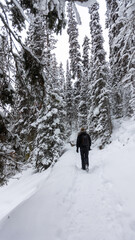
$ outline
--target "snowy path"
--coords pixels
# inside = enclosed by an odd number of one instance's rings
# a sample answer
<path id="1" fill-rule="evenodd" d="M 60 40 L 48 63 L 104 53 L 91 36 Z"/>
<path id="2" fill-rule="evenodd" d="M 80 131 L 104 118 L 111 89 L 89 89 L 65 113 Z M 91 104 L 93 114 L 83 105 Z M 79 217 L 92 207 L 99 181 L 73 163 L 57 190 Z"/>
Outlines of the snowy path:
<path id="1" fill-rule="evenodd" d="M 70 148 L 61 158 L 59 162 L 55 165 L 48 178 L 44 178 L 45 180 L 40 183 L 40 188 L 28 199 L 24 201 L 17 207 L 4 219 L 0 225 L 0 239 L 3 240 L 135 240 L 135 222 L 129 211 L 128 214 L 124 208 L 124 204 L 115 187 L 117 187 L 112 180 L 107 177 L 106 171 L 106 167 L 110 162 L 105 162 L 105 155 L 104 151 L 92 151 L 90 158 L 90 170 L 88 173 L 80 169 L 80 155 L 75 152 L 75 148 Z"/>

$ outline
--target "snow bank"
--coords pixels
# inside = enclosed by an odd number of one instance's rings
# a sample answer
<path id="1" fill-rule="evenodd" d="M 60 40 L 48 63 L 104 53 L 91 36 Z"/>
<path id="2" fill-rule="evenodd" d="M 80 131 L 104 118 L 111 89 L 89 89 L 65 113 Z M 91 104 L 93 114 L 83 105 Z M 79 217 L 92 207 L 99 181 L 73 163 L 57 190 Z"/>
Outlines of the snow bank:
<path id="1" fill-rule="evenodd" d="M 0 220 L 4 218 L 6 216 L 15 208 L 20 204 L 21 204 L 29 198 L 36 192 L 37 192 L 40 187 L 45 180 L 46 180 L 50 173 L 51 169 L 49 169 L 45 172 L 39 173 L 35 173 L 35 170 L 31 168 L 29 168 L 23 172 L 18 174 L 11 179 L 9 180 L 8 184 L 1 187 L 0 188 Z"/>

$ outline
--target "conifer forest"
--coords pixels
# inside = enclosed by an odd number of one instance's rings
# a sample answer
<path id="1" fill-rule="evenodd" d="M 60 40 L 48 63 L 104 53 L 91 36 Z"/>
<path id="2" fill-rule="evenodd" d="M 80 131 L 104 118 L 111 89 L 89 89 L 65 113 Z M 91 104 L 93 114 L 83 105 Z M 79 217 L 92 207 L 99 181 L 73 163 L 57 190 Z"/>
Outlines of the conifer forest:
<path id="1" fill-rule="evenodd" d="M 63 146 L 73 131 L 79 131 L 81 127 L 85 127 L 94 142 L 98 145 L 99 149 L 103 149 L 105 145 L 111 143 L 111 135 L 113 131 L 113 120 L 120 118 L 135 118 L 135 10 L 135 0 L 106 0 L 106 27 L 109 33 L 109 63 L 106 59 L 106 53 L 103 46 L 104 40 L 99 14 L 99 3 L 95 0 L 88 0 L 89 28 L 89 30 L 84 37 L 82 54 L 80 50 L 77 13 L 76 0 L 1 0 L 0 3 L 0 185 L 4 184 L 7 180 L 17 172 L 22 170 L 27 164 L 31 164 L 35 166 L 36 171 L 42 171 L 55 164 L 55 163 L 63 153 Z M 58 64 L 57 57 L 54 52 L 56 45 L 56 34 L 62 38 L 62 31 L 66 27 L 69 41 L 69 55 L 65 71 L 62 63 Z M 77 0 L 83 3 L 88 1 L 86 0 Z"/>

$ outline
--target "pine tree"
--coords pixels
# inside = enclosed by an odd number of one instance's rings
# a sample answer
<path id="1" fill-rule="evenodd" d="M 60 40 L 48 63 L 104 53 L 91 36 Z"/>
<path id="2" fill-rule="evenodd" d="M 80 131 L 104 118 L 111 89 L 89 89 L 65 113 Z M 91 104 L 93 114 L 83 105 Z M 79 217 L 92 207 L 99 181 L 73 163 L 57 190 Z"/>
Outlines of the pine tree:
<path id="1" fill-rule="evenodd" d="M 74 87 L 74 94 L 73 92 L 74 98 L 74 108 L 75 122 L 74 127 L 77 128 L 78 126 L 78 111 L 80 99 L 81 83 L 83 73 L 82 70 L 82 64 L 80 50 L 80 46 L 78 42 L 78 33 L 77 24 L 73 7 L 74 3 L 71 1 L 72 2 L 68 2 L 67 6 L 68 18 L 68 25 L 67 32 L 69 36 L 69 50 L 70 66 L 72 77 L 74 80 L 75 78 Z"/>
<path id="2" fill-rule="evenodd" d="M 99 12 L 98 14 L 99 4 L 95 2 L 89 10 L 91 19 L 90 24 L 91 40 L 92 48 L 91 50 L 93 62 L 92 71 L 91 93 L 91 103 L 90 112 L 89 127 L 93 136 L 94 139 L 101 139 L 100 147 L 101 149 L 104 145 L 104 144 L 108 142 L 112 131 L 111 122 L 109 99 L 108 88 L 107 90 L 108 70 L 107 65 L 105 59 L 105 52 L 103 48 L 103 39 L 101 26 L 99 22 Z"/>
<path id="3" fill-rule="evenodd" d="M 17 94 L 16 105 L 16 116 L 14 126 L 14 130 L 16 134 L 22 143 L 23 148 L 22 153 L 25 161 L 30 159 L 30 155 L 32 155 L 32 151 L 35 149 L 36 129 L 33 124 L 38 117 L 38 113 L 43 106 L 44 108 L 44 100 L 46 95 L 45 88 L 45 84 L 43 76 L 44 51 L 45 33 L 45 28 L 43 15 L 39 14 L 37 18 L 33 16 L 33 20 L 29 26 L 28 35 L 26 41 L 27 49 L 23 49 L 20 53 L 20 58 L 16 58 L 16 90 Z M 35 58 L 38 58 L 37 62 Z M 32 54 L 28 53 L 31 52 Z"/>
<path id="4" fill-rule="evenodd" d="M 37 106 L 37 110 L 35 116 L 31 125 L 30 129 L 36 128 L 37 130 L 30 157 L 35 163 L 37 170 L 47 169 L 51 165 L 57 160 L 61 153 L 65 133 L 64 118 L 65 118 L 63 88 L 61 85 L 60 73 L 55 54 L 52 53 L 52 51 L 55 47 L 56 42 L 53 36 L 53 32 L 48 29 L 48 24 L 41 14 L 41 17 L 35 18 L 34 23 L 30 32 L 29 37 L 27 41 L 28 45 L 32 52 L 40 61 L 43 65 L 39 65 L 34 63 L 31 67 L 36 71 L 33 76 L 33 72 L 31 68 L 28 72 L 28 76 L 30 80 L 32 93 Z"/>
<path id="5" fill-rule="evenodd" d="M 112 80 L 112 105 L 113 115 L 117 118 L 122 117 L 122 95 L 123 91 L 121 87 L 121 70 L 119 58 L 120 58 L 120 46 L 119 41 L 116 41 L 115 46 L 113 44 L 114 39 L 118 40 L 117 39 L 117 35 L 118 36 L 120 31 L 123 26 L 123 20 L 122 22 L 119 18 L 119 9 L 118 0 L 113 0 L 115 1 L 108 1 L 107 4 L 107 8 L 108 22 L 107 22 L 109 26 L 109 36 L 110 56 L 110 61 Z"/>
<path id="6" fill-rule="evenodd" d="M 4 28 L 1 29 L 0 40 L 0 185 L 2 184 L 19 169 L 18 165 L 20 160 L 21 160 L 16 150 L 15 143 L 15 137 L 11 130 L 12 124 L 12 117 L 11 110 L 14 106 L 14 100 L 15 91 L 13 87 L 12 86 L 13 82 L 12 75 L 14 70 L 13 61 L 13 57 L 10 50 L 11 46 L 9 46 L 8 41 L 8 36 Z"/>
<path id="7" fill-rule="evenodd" d="M 64 72 L 63 65 L 64 64 L 60 63 L 59 68 L 59 81 L 62 89 L 64 90 L 65 86 L 65 79 Z"/>
<path id="8" fill-rule="evenodd" d="M 90 66 L 89 52 L 90 48 L 90 41 L 88 37 L 86 36 L 85 35 L 84 41 L 82 46 L 83 48 L 82 62 L 83 64 L 83 71 L 84 75 L 88 82 L 88 74 Z"/>
<path id="9" fill-rule="evenodd" d="M 89 83 L 88 79 L 89 67 L 89 48 L 90 50 L 89 44 L 89 40 L 87 36 L 85 36 L 83 44 L 83 54 L 82 58 L 83 68 L 83 75 L 81 83 L 80 101 L 79 106 L 79 127 L 83 127 L 87 128 L 87 124 L 88 110 L 89 100 L 88 91 Z"/>
<path id="10" fill-rule="evenodd" d="M 35 102 L 34 103 L 34 98 L 32 94 L 32 87 L 30 82 L 27 78 L 27 74 L 25 71 L 23 52 L 23 50 L 20 54 L 19 59 L 16 55 L 15 58 L 16 67 L 15 76 L 15 89 L 16 93 L 15 98 L 15 103 L 13 111 L 14 117 L 13 121 L 12 132 L 14 132 L 16 137 L 16 143 L 17 149 L 22 157 L 24 162 L 28 160 L 31 152 L 33 148 L 33 141 L 35 138 L 36 133 L 36 129 L 31 129 L 31 125 L 35 118 L 36 118 L 37 106 Z"/>
<path id="11" fill-rule="evenodd" d="M 73 104 L 73 91 L 71 79 L 71 72 L 69 67 L 69 63 L 67 59 L 66 78 L 65 94 L 66 104 L 66 119 L 67 127 L 68 135 L 71 134 L 72 130 L 73 120 L 74 122 Z"/>
<path id="12" fill-rule="evenodd" d="M 0 79 L 1 77 L 0 86 L 0 106 L 4 111 L 6 103 L 7 104 L 13 104 L 13 93 L 14 91 L 12 86 L 12 82 L 11 73 L 12 65 L 11 63 L 12 57 L 10 53 L 10 47 L 8 43 L 8 37 L 5 30 L 1 28 L 0 41 Z"/>
<path id="13" fill-rule="evenodd" d="M 68 21 L 68 25 L 67 32 L 69 36 L 69 49 L 70 67 L 72 75 L 73 78 L 77 77 L 78 79 L 80 72 L 81 55 L 80 53 L 80 46 L 78 42 L 78 34 L 77 23 L 75 19 L 75 14 L 73 8 L 73 3 L 71 0 L 67 5 Z"/>
<path id="14" fill-rule="evenodd" d="M 52 61 L 50 65 L 52 67 L 49 69 L 51 73 L 46 80 L 47 80 L 47 88 L 46 105 L 46 109 L 44 113 L 41 113 L 38 122 L 38 126 L 36 142 L 36 149 L 34 153 L 36 157 L 36 166 L 38 170 L 47 169 L 49 166 L 54 164 L 58 159 L 62 152 L 63 145 L 65 138 L 65 124 L 63 119 L 65 119 L 64 102 L 63 90 L 61 87 L 60 80 L 58 76 L 58 70 L 55 55 L 52 55 Z"/>
<path id="15" fill-rule="evenodd" d="M 135 5 L 134 1 L 125 1 L 121 2 L 117 0 L 113 1 L 107 1 L 107 8 L 108 24 L 109 30 L 110 52 L 110 62 L 112 73 L 112 88 L 114 97 L 113 98 L 114 105 L 113 112 L 116 117 L 129 116 L 133 116 L 134 114 L 135 93 L 134 88 L 134 75 L 133 71 L 134 65 L 134 39 L 133 41 L 135 16 L 134 15 Z"/>

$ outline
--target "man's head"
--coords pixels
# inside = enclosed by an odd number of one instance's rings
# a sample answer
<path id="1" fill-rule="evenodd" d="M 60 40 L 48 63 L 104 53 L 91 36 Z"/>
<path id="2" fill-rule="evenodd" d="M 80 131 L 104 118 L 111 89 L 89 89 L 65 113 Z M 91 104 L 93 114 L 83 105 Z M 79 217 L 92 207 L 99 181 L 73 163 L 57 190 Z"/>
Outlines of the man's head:
<path id="1" fill-rule="evenodd" d="M 82 132 L 86 131 L 84 127 L 82 127 L 81 129 L 81 133 Z"/>

